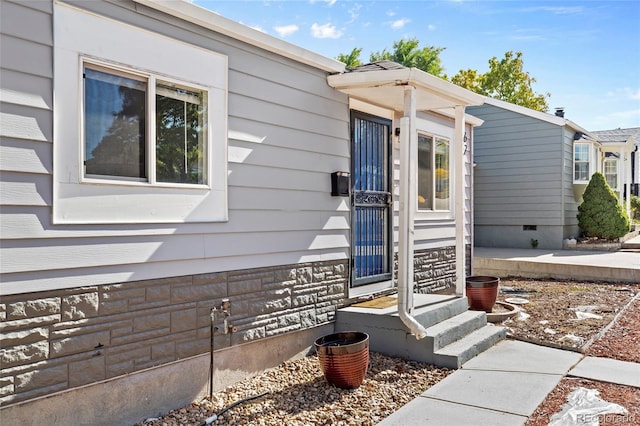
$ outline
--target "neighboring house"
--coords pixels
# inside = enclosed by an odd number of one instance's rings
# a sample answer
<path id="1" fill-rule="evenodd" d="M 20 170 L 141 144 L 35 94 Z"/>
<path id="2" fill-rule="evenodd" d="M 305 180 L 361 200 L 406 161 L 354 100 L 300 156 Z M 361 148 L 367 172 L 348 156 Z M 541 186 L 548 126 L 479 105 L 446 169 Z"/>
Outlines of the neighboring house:
<path id="1" fill-rule="evenodd" d="M 603 158 L 602 172 L 605 176 L 607 182 L 618 195 L 619 199 L 625 201 L 628 213 L 630 210 L 630 197 L 626 197 L 629 189 L 631 195 L 639 195 L 640 179 L 640 127 L 632 128 L 595 131 L 591 132 L 598 140 L 602 144 Z"/>
<path id="2" fill-rule="evenodd" d="M 1 278 L 0 419 L 22 425 L 36 416 L 60 423 L 127 423 L 192 401 L 208 389 L 210 359 L 215 358 L 212 388 L 219 388 L 305 351 L 316 337 L 332 332 L 336 309 L 359 299 L 394 290 L 396 276 L 409 290 L 463 295 L 472 249 L 471 200 L 473 127 L 482 121 L 465 114 L 465 106 L 482 104 L 484 98 L 423 72 L 383 62 L 344 72 L 343 64 L 266 35 L 184 1 L 138 0 L 108 1 L 0 1 L 2 25 L 0 147 L 1 189 Z M 210 328 L 214 327 L 214 352 L 210 356 Z"/>
<path id="3" fill-rule="evenodd" d="M 618 143 L 601 140 L 596 132 L 590 132 L 564 117 L 564 110 L 558 109 L 555 115 L 537 111 L 495 99 L 487 99 L 484 105 L 467 108 L 469 113 L 483 120 L 484 124 L 475 130 L 474 153 L 474 242 L 476 246 L 497 247 L 561 249 L 565 238 L 579 238 L 577 215 L 582 196 L 592 174 L 598 171 L 609 170 L 611 180 L 617 182 L 616 191 L 621 194 L 625 183 L 630 181 L 631 166 L 630 155 L 633 144 L 627 140 Z"/>

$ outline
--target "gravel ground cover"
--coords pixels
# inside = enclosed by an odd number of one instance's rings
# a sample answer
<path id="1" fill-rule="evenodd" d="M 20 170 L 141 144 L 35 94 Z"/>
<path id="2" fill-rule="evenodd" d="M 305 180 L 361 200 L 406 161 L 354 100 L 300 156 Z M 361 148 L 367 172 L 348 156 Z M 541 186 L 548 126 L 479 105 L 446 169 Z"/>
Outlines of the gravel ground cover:
<path id="1" fill-rule="evenodd" d="M 241 399 L 269 392 L 265 395 L 238 405 L 227 411 L 212 424 L 219 425 L 291 425 L 374 425 L 450 374 L 450 370 L 436 368 L 427 364 L 390 357 L 371 352 L 368 372 L 361 386 L 352 390 L 345 390 L 329 385 L 324 378 L 320 369 L 317 357 L 313 355 L 299 360 L 287 362 L 258 376 L 244 380 L 213 395 L 211 401 L 206 399 L 169 413 L 159 418 L 144 422 L 144 425 L 162 426 L 177 425 L 200 425 L 207 418 Z"/>
<path id="2" fill-rule="evenodd" d="M 267 394 L 229 409 L 212 424 L 219 425 L 337 425 L 374 425 L 447 376 L 451 371 L 426 364 L 394 358 L 371 352 L 369 369 L 362 385 L 355 390 L 344 390 L 331 386 L 324 380 L 315 354 L 300 360 L 287 362 L 258 376 L 246 379 L 206 399 L 145 422 L 144 425 L 162 426 L 177 425 L 202 425 L 205 419 L 244 398 Z M 590 355 L 607 357 L 640 363 L 640 296 L 633 297 L 640 291 L 640 284 L 623 285 L 560 281 L 517 279 L 506 279 L 501 281 L 502 288 L 520 290 L 499 295 L 499 301 L 513 296 L 526 298 L 530 303 L 521 306 L 528 317 L 525 321 L 516 319 L 507 322 L 510 337 L 565 349 L 585 352 Z M 640 389 L 579 379 L 565 378 L 538 408 L 529 421 L 528 426 L 546 425 L 553 414 L 561 410 L 569 393 L 578 386 L 599 390 L 604 400 L 622 405 L 631 411 L 627 416 L 606 416 L 601 418 L 601 424 L 640 425 Z M 576 307 L 602 318 L 578 319 Z M 573 335 L 580 339 L 561 339 L 566 335 Z M 555 330 L 551 334 L 544 329 Z"/>
<path id="3" fill-rule="evenodd" d="M 559 384 L 547 397 L 536 410 L 528 421 L 527 426 L 546 426 L 554 414 L 561 411 L 570 393 L 578 387 L 598 390 L 601 399 L 623 406 L 628 410 L 628 414 L 611 414 L 599 416 L 599 425 L 620 425 L 631 426 L 640 424 L 640 389 L 633 387 L 575 378 L 565 377 Z M 604 333 L 586 348 L 586 355 L 610 358 L 624 361 L 640 363 L 640 295 L 636 295 L 633 301 L 628 304 L 621 312 L 614 323 L 604 329 Z"/>
<path id="4" fill-rule="evenodd" d="M 507 329 L 508 336 L 512 338 L 538 344 L 583 352 L 588 345 L 615 319 L 618 314 L 640 290 L 640 284 L 609 284 L 574 281 L 538 280 L 514 278 L 501 280 L 501 293 L 497 300 L 508 301 L 513 298 L 525 299 L 528 303 L 518 305 L 522 313 L 502 323 Z"/>

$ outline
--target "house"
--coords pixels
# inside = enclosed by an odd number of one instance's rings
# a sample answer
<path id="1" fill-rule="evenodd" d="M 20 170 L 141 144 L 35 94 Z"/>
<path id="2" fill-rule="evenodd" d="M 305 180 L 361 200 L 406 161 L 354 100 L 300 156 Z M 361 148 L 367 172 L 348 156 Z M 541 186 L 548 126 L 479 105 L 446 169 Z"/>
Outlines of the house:
<path id="1" fill-rule="evenodd" d="M 627 190 L 632 195 L 639 196 L 640 176 L 640 172 L 639 168 L 640 162 L 640 128 L 631 128 L 594 131 L 592 133 L 602 145 L 604 155 L 603 160 L 602 170 L 608 184 L 617 194 L 619 199 L 625 201 L 627 212 L 630 212 L 630 197 L 627 197 Z"/>
<path id="2" fill-rule="evenodd" d="M 541 112 L 499 100 L 488 98 L 484 105 L 468 107 L 467 112 L 485 121 L 475 130 L 474 157 L 474 242 L 476 246 L 497 247 L 562 249 L 564 239 L 580 237 L 577 217 L 578 207 L 582 201 L 582 195 L 593 173 L 607 171 L 619 197 L 623 200 L 623 188 L 630 180 L 631 168 L 630 156 L 634 145 L 629 141 L 608 141 L 596 132 L 590 132 L 564 117 L 564 109 L 557 109 L 555 115 Z"/>
<path id="3" fill-rule="evenodd" d="M 400 311 L 412 334 L 423 333 L 411 316 L 413 293 L 463 294 L 472 251 L 471 199 L 473 127 L 482 121 L 465 113 L 466 106 L 482 104 L 484 98 L 425 73 L 384 62 L 352 70 L 335 61 L 244 26 L 185 1 L 141 0 L 76 2 L 59 0 L 31 2 L 1 0 L 2 31 L 1 92 L 1 279 L 0 418 L 9 425 L 54 421 L 66 424 L 132 423 L 183 404 L 306 351 L 315 338 L 333 332 L 336 308 L 402 287 Z"/>

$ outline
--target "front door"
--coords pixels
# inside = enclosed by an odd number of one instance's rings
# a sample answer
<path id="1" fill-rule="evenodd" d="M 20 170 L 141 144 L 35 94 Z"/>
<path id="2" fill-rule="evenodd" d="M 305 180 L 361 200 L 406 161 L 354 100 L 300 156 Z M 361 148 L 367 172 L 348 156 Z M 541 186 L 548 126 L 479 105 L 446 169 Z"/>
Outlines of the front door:
<path id="1" fill-rule="evenodd" d="M 392 230 L 390 224 L 392 209 L 390 144 L 391 121 L 352 110 L 351 123 L 352 195 L 351 199 L 352 225 L 352 260 L 351 287 L 358 287 L 392 280 Z"/>

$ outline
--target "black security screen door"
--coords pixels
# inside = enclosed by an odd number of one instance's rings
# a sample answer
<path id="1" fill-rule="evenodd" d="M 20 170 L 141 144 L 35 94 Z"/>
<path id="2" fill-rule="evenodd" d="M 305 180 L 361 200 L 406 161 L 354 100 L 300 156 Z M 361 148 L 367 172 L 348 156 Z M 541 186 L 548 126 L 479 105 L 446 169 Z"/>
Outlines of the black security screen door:
<path id="1" fill-rule="evenodd" d="M 352 111 L 351 117 L 352 159 L 352 280 L 352 287 L 378 282 L 391 279 L 391 235 L 390 220 L 392 196 L 390 190 L 390 146 L 389 148 L 391 121 Z"/>

